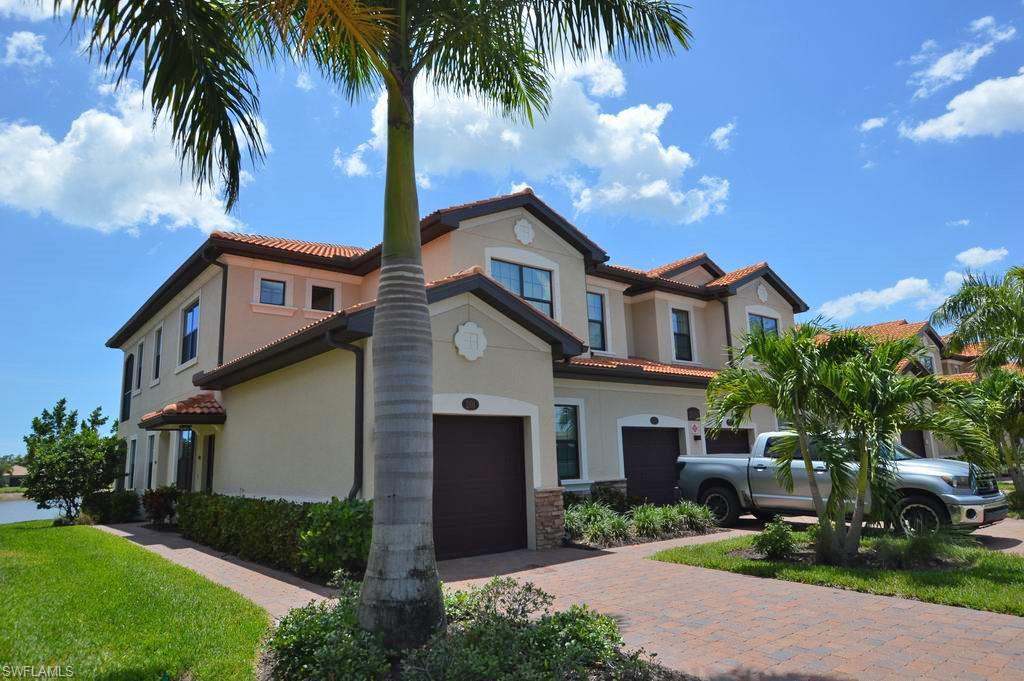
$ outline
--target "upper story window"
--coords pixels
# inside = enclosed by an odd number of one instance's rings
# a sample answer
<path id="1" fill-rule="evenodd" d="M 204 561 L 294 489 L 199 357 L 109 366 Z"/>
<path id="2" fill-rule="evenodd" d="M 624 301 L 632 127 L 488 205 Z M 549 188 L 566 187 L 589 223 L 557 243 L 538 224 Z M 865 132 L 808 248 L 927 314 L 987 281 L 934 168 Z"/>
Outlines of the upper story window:
<path id="1" fill-rule="evenodd" d="M 693 361 L 693 349 L 691 332 L 690 315 L 687 310 L 672 309 L 672 327 L 675 359 L 681 361 Z"/>
<path id="2" fill-rule="evenodd" d="M 771 334 L 778 335 L 779 331 L 779 324 L 777 319 L 759 314 L 749 313 L 748 318 L 749 328 L 752 333 L 759 330 L 767 334 Z"/>
<path id="3" fill-rule="evenodd" d="M 155 382 L 160 379 L 160 365 L 162 357 L 162 344 L 163 340 L 162 333 L 162 327 L 160 327 L 155 330 L 154 337 L 154 355 L 153 362 L 152 381 Z"/>
<path id="4" fill-rule="evenodd" d="M 120 421 L 127 421 L 130 417 L 130 412 L 134 374 L 134 355 L 129 353 L 125 360 L 122 385 L 122 397 L 120 413 Z"/>
<path id="5" fill-rule="evenodd" d="M 935 373 L 935 369 L 933 357 L 930 355 L 926 355 L 922 357 L 922 364 L 928 372 L 933 374 Z"/>
<path id="6" fill-rule="evenodd" d="M 559 480 L 579 480 L 581 476 L 579 433 L 578 422 L 578 407 L 573 405 L 555 405 L 555 428 L 557 464 Z"/>
<path id="7" fill-rule="evenodd" d="M 310 302 L 310 307 L 314 310 L 333 312 L 335 308 L 335 292 L 334 288 L 314 285 L 311 287 Z"/>
<path id="8" fill-rule="evenodd" d="M 137 440 L 134 438 L 129 441 L 129 447 L 127 465 L 127 489 L 134 489 L 134 477 L 136 460 L 137 444 Z"/>
<path id="9" fill-rule="evenodd" d="M 144 342 L 139 342 L 136 355 L 137 359 L 134 387 L 135 390 L 141 390 L 143 371 Z"/>
<path id="10" fill-rule="evenodd" d="M 491 274 L 501 284 L 524 299 L 535 308 L 549 316 L 553 316 L 552 281 L 552 275 L 551 271 L 499 260 L 493 260 L 491 266 Z"/>
<path id="11" fill-rule="evenodd" d="M 259 295 L 259 302 L 263 304 L 285 306 L 285 301 L 286 285 L 284 281 L 263 278 L 260 280 Z"/>
<path id="12" fill-rule="evenodd" d="M 181 346 L 180 363 L 183 364 L 197 357 L 198 347 L 199 317 L 199 301 L 197 300 L 183 309 L 181 323 Z"/>
<path id="13" fill-rule="evenodd" d="M 597 293 L 587 292 L 587 311 L 588 321 L 589 343 L 591 350 L 603 351 L 607 350 L 606 332 L 604 309 L 604 295 Z"/>

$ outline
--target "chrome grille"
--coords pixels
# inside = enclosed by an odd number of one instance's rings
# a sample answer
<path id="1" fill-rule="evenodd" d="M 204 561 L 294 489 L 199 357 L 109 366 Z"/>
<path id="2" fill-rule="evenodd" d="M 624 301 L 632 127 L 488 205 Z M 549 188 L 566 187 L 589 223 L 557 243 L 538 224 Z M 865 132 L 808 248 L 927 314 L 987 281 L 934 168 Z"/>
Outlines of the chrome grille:
<path id="1" fill-rule="evenodd" d="M 998 487 L 996 478 L 992 473 L 978 472 L 975 477 L 977 494 L 981 495 L 994 494 L 998 491 Z"/>

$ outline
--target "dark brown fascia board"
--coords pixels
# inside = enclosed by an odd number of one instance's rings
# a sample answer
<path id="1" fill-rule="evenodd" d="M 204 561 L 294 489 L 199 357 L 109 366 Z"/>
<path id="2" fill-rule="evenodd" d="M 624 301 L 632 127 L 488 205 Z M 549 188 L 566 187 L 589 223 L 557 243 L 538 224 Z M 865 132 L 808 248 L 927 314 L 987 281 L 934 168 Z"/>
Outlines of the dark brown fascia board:
<path id="1" fill-rule="evenodd" d="M 152 430 L 175 429 L 181 426 L 194 425 L 218 425 L 226 422 L 226 414 L 161 414 L 150 419 L 141 421 L 137 424 L 139 428 L 146 430 Z"/>
<path id="2" fill-rule="evenodd" d="M 762 276 L 790 303 L 795 313 L 801 313 L 810 310 L 809 306 L 774 272 L 770 266 L 765 266 L 726 286 L 711 287 L 726 291 L 730 295 L 735 295 L 739 288 Z"/>
<path id="3" fill-rule="evenodd" d="M 561 378 L 648 385 L 700 388 L 707 388 L 710 379 L 688 376 L 673 376 L 667 375 L 657 376 L 638 370 L 620 368 L 614 369 L 605 369 L 588 366 L 574 365 L 556 362 L 554 366 L 554 377 Z"/>
<path id="4" fill-rule="evenodd" d="M 372 336 L 375 308 L 371 306 L 354 311 L 350 314 L 340 314 L 239 360 L 227 366 L 207 372 L 199 372 L 193 376 L 193 384 L 204 389 L 221 390 L 331 350 L 324 337 L 329 332 L 336 340 L 351 341 Z M 587 348 L 581 341 L 488 278 L 481 275 L 473 275 L 432 286 L 427 292 L 428 304 L 463 293 L 472 293 L 550 344 L 556 359 L 582 354 Z"/>
<path id="5" fill-rule="evenodd" d="M 697 287 L 667 280 L 658 279 L 639 273 L 631 273 L 598 265 L 587 270 L 588 275 L 615 281 L 630 285 L 622 294 L 626 296 L 635 296 L 653 290 L 669 292 L 700 300 L 712 300 L 720 297 L 714 292 L 702 287 Z"/>
<path id="6" fill-rule="evenodd" d="M 936 344 L 940 351 L 940 356 L 944 355 L 945 349 L 945 344 L 942 338 L 932 327 L 929 322 L 925 328 L 925 332 L 932 340 Z"/>

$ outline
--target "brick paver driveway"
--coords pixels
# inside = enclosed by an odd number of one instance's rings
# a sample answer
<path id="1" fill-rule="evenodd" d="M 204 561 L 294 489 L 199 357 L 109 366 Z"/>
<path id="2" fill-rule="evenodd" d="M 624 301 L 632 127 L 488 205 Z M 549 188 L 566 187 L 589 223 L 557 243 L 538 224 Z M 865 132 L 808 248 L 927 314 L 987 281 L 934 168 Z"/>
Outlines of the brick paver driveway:
<path id="1" fill-rule="evenodd" d="M 627 645 L 644 647 L 666 666 L 705 678 L 754 681 L 925 680 L 1021 681 L 1024 677 L 1024 618 L 761 578 L 645 560 L 658 549 L 690 542 L 722 539 L 722 535 L 595 552 L 570 549 L 510 553 L 442 562 L 442 577 L 451 587 L 473 583 L 503 574 L 530 581 L 556 596 L 556 607 L 582 602 L 619 620 Z"/>

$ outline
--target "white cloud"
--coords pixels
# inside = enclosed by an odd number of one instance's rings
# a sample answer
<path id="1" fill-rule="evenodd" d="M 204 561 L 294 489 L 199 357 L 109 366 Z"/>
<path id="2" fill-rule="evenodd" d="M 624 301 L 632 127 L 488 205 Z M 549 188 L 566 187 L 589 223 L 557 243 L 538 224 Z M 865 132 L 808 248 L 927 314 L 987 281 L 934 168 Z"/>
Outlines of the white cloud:
<path id="1" fill-rule="evenodd" d="M 6 66 L 17 66 L 25 68 L 32 68 L 50 64 L 51 60 L 43 46 L 45 36 L 28 31 L 16 31 L 7 37 L 5 43 L 5 51 L 2 64 Z"/>
<path id="2" fill-rule="evenodd" d="M 297 77 L 295 85 L 298 89 L 309 92 L 314 89 L 314 84 L 308 73 L 302 71 Z"/>
<path id="3" fill-rule="evenodd" d="M 532 189 L 529 183 L 525 182 L 513 182 L 511 185 L 510 190 L 512 193 L 516 193 L 521 192 L 527 189 Z"/>
<path id="4" fill-rule="evenodd" d="M 867 170 L 871 170 L 877 167 L 877 162 L 869 159 L 862 164 L 862 169 Z"/>
<path id="5" fill-rule="evenodd" d="M 108 110 L 90 109 L 77 116 L 62 139 L 56 139 L 38 125 L 0 122 L 0 204 L 35 215 L 46 213 L 66 223 L 107 232 L 122 230 L 135 231 L 145 225 L 162 225 L 172 229 L 192 226 L 205 231 L 240 228 L 238 220 L 224 214 L 223 203 L 211 192 L 197 193 L 181 170 L 173 148 L 167 122 L 160 118 L 154 130 L 152 114 L 140 90 L 129 85 L 116 91 L 106 84 L 99 89 Z"/>
<path id="6" fill-rule="evenodd" d="M 865 120 L 858 125 L 860 132 L 867 132 L 884 126 L 888 120 L 887 117 L 874 117 Z"/>
<path id="7" fill-rule="evenodd" d="M 39 21 L 54 18 L 53 2 L 48 3 L 41 0 L 0 0 L 0 18 L 7 18 L 34 21 Z M 69 3 L 62 3 L 60 13 L 65 13 L 69 11 Z"/>
<path id="8" fill-rule="evenodd" d="M 999 26 L 993 17 L 987 16 L 971 22 L 967 28 L 973 37 L 953 50 L 942 54 L 938 54 L 938 44 L 934 41 L 926 41 L 919 52 L 910 59 L 912 63 L 927 63 L 926 67 L 912 74 L 909 82 L 917 87 L 913 97 L 923 98 L 950 84 L 964 80 L 973 70 L 979 61 L 993 52 L 997 44 L 1010 40 L 1015 36 L 1016 30 L 1011 26 Z"/>
<path id="9" fill-rule="evenodd" d="M 704 177 L 695 188 L 683 186 L 683 174 L 696 163 L 689 153 L 661 139 L 661 128 L 673 108 L 667 103 L 637 105 L 607 112 L 599 98 L 624 95 L 626 83 L 622 71 L 607 58 L 558 68 L 552 76 L 552 98 L 549 117 L 536 119 L 536 126 L 503 118 L 491 105 L 472 98 L 436 92 L 421 80 L 417 87 L 416 138 L 417 168 L 427 180 L 467 172 L 481 172 L 503 180 L 513 175 L 518 182 L 560 184 L 571 193 L 576 211 L 605 210 L 688 224 L 725 209 L 729 185 L 724 178 Z M 349 154 L 338 151 L 336 165 L 351 176 L 370 174 L 366 153 L 372 149 L 381 162 L 386 148 L 386 100 L 381 96 L 372 110 L 372 137 Z"/>
<path id="10" fill-rule="evenodd" d="M 1024 68 L 1021 68 L 1016 76 L 989 79 L 954 97 L 947 105 L 947 113 L 915 125 L 901 124 L 900 135 L 917 141 L 936 140 L 950 141 L 965 137 L 984 135 L 998 136 L 1008 132 L 1024 132 Z"/>
<path id="11" fill-rule="evenodd" d="M 956 255 L 956 260 L 961 264 L 970 268 L 980 268 L 999 261 L 1005 258 L 1008 254 L 1008 249 L 1001 247 L 999 248 L 987 249 L 977 246 L 968 249 Z"/>
<path id="12" fill-rule="evenodd" d="M 960 219 L 952 220 L 945 222 L 946 226 L 957 227 L 965 227 L 970 225 L 970 220 L 967 218 L 962 218 Z"/>
<path id="13" fill-rule="evenodd" d="M 710 134 L 709 138 L 713 145 L 719 150 L 726 150 L 730 147 L 731 143 L 730 137 L 735 128 L 735 123 L 728 123 L 728 124 L 717 128 Z"/>
<path id="14" fill-rule="evenodd" d="M 860 313 L 893 306 L 902 303 L 911 303 L 922 309 L 937 307 L 952 291 L 951 281 L 961 276 L 955 272 L 947 272 L 941 286 L 934 286 L 925 278 L 905 278 L 898 281 L 892 286 L 878 290 L 871 289 L 847 295 L 824 303 L 820 308 L 820 313 L 826 317 L 841 321 L 848 319 Z"/>

